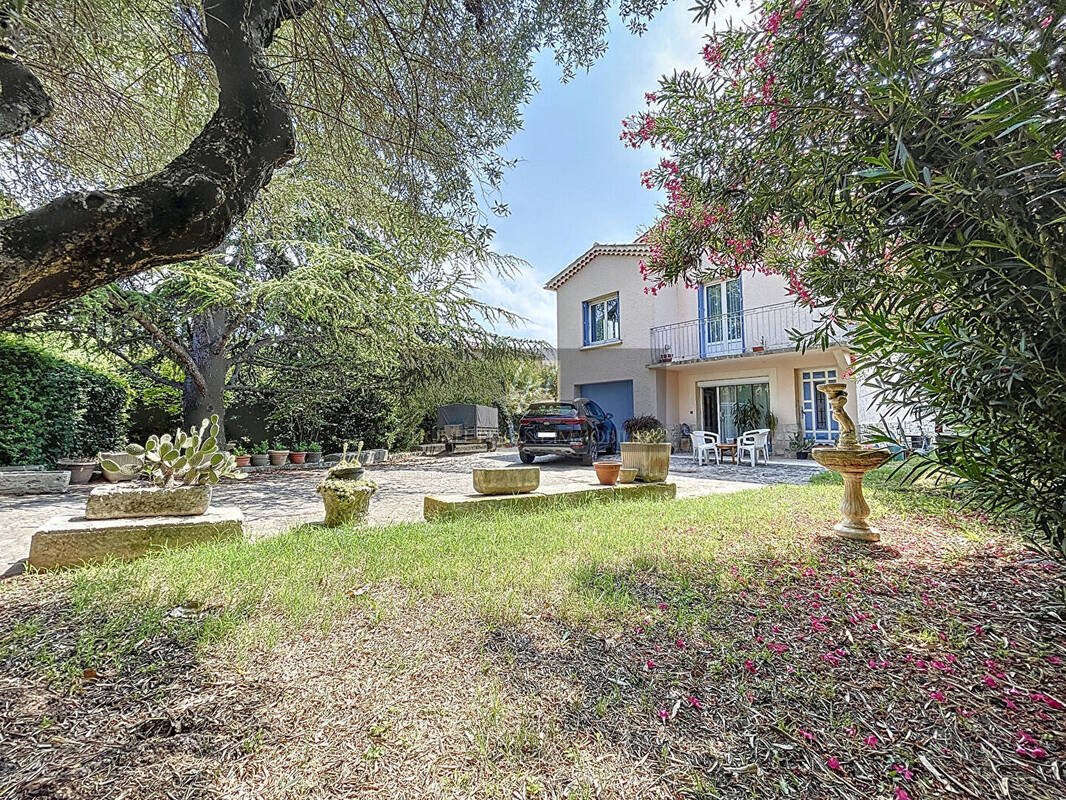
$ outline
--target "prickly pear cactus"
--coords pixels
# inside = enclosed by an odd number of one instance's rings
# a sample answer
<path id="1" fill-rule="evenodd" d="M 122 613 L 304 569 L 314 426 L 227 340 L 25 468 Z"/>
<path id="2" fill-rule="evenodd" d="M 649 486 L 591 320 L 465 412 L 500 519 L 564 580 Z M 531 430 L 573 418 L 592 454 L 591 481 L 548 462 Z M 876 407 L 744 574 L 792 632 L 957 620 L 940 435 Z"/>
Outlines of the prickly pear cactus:
<path id="1" fill-rule="evenodd" d="M 138 458 L 137 464 L 121 466 L 110 460 L 103 460 L 102 467 L 107 470 L 120 473 L 132 478 L 144 472 L 151 483 L 160 486 L 216 484 L 224 477 L 243 479 L 247 475 L 237 469 L 235 456 L 220 448 L 218 440 L 219 433 L 218 416 L 214 415 L 209 420 L 205 419 L 199 427 L 193 426 L 187 433 L 179 428 L 174 435 L 151 436 L 143 446 L 131 443 L 126 446 L 126 452 Z"/>

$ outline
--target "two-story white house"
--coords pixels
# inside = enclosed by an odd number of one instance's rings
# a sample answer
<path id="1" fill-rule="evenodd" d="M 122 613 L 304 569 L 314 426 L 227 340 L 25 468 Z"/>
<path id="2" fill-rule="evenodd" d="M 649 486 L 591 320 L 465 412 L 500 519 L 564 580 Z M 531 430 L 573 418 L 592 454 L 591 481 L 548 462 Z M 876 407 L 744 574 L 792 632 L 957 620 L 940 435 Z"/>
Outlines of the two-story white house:
<path id="1" fill-rule="evenodd" d="M 622 423 L 633 416 L 652 415 L 664 423 L 676 444 L 683 423 L 693 430 L 715 431 L 727 442 L 738 433 L 732 414 L 738 403 L 752 402 L 772 415 L 774 434 L 774 450 L 783 453 L 796 430 L 821 443 L 834 441 L 839 432 L 824 396 L 815 390 L 819 384 L 834 381 L 852 382 L 847 408 L 860 425 L 881 421 L 865 387 L 855 387 L 849 369 L 851 354 L 845 342 L 799 354 L 788 331 L 813 329 L 816 313 L 795 305 L 781 276 L 746 273 L 736 279 L 687 288 L 682 284 L 669 285 L 654 295 L 646 292 L 638 261 L 649 256 L 648 246 L 639 243 L 594 245 L 548 281 L 545 288 L 556 292 L 560 399 L 590 397 L 612 415 L 623 437 Z"/>

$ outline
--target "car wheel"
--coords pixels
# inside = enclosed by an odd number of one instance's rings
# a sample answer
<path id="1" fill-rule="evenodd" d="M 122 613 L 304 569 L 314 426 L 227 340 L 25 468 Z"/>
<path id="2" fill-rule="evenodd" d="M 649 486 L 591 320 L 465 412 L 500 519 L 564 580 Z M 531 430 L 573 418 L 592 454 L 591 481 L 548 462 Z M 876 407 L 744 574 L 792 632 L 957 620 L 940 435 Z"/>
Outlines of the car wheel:
<path id="1" fill-rule="evenodd" d="M 599 452 L 598 443 L 594 437 L 590 442 L 587 453 L 583 457 L 583 464 L 586 466 L 590 466 L 597 460 Z"/>
<path id="2" fill-rule="evenodd" d="M 535 459 L 535 455 L 524 451 L 519 451 L 520 460 L 525 464 L 532 464 Z"/>

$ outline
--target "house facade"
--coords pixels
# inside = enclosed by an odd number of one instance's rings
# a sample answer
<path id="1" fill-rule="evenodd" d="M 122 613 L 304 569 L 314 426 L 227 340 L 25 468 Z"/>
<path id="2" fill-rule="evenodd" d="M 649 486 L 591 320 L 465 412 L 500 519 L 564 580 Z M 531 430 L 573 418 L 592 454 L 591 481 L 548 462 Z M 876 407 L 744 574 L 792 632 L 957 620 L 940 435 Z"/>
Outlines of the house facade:
<path id="1" fill-rule="evenodd" d="M 649 255 L 646 244 L 623 244 L 596 244 L 548 281 L 545 288 L 556 292 L 560 399 L 590 397 L 612 414 L 621 435 L 624 419 L 650 414 L 662 421 L 676 444 L 682 427 L 718 432 L 724 442 L 738 435 L 733 413 L 738 404 L 753 403 L 769 414 L 758 427 L 772 427 L 775 452 L 784 452 L 797 430 L 820 443 L 834 442 L 840 430 L 818 385 L 838 380 L 851 384 L 846 408 L 859 425 L 883 422 L 869 390 L 850 378 L 851 351 L 844 340 L 825 348 L 798 353 L 788 331 L 814 329 L 818 313 L 795 305 L 781 276 L 746 273 L 735 279 L 688 288 L 682 284 L 668 285 L 654 295 L 646 293 L 638 262 Z"/>

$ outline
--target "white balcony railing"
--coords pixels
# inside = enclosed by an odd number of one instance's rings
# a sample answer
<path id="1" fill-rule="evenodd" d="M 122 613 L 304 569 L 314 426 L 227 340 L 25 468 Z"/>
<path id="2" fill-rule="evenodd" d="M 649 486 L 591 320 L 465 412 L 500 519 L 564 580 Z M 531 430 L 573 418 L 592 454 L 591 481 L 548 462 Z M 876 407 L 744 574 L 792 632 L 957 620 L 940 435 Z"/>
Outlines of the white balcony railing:
<path id="1" fill-rule="evenodd" d="M 794 343 L 788 331 L 811 331 L 816 323 L 815 312 L 789 302 L 775 305 L 650 328 L 652 365 L 693 361 L 792 348 Z"/>

